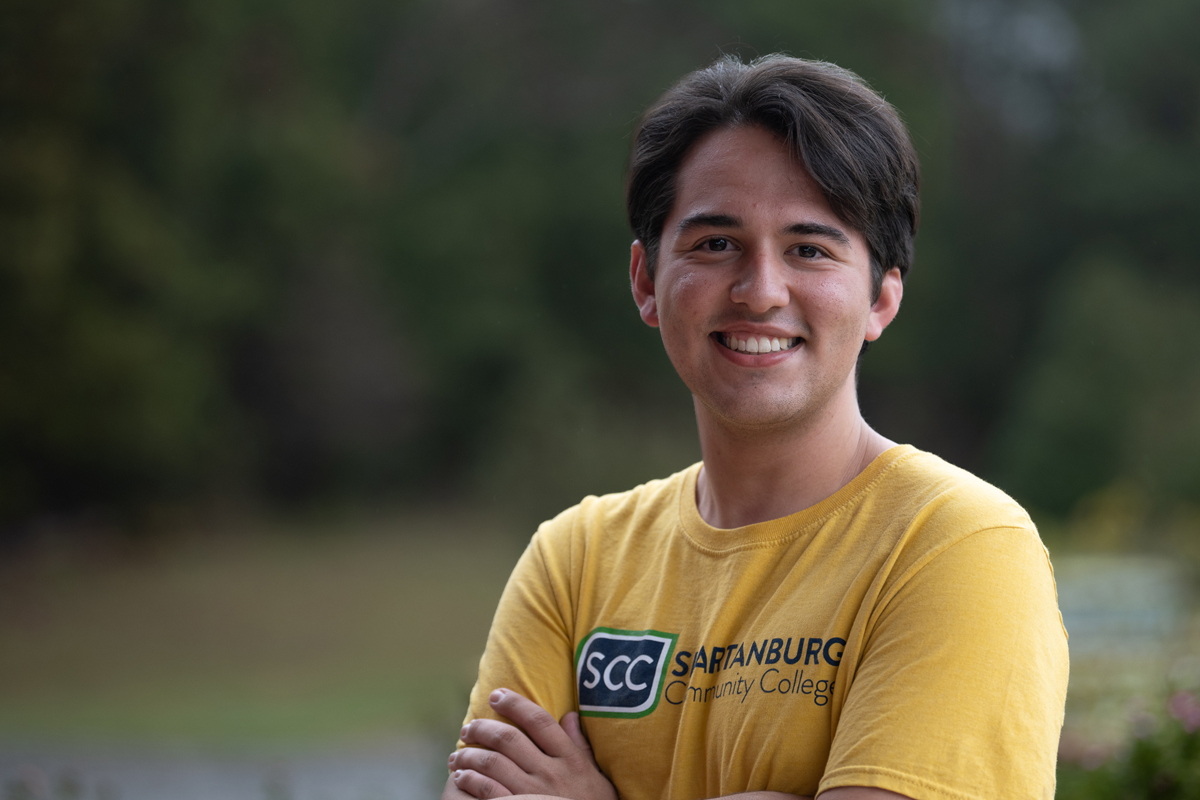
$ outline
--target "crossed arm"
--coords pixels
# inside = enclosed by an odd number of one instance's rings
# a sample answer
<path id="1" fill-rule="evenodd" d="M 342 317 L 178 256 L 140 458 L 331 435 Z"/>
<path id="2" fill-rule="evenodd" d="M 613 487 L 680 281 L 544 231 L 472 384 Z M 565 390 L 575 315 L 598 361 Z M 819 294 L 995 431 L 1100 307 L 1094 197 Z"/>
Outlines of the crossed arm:
<path id="1" fill-rule="evenodd" d="M 619 800 L 615 788 L 599 769 L 575 711 L 568 713 L 560 723 L 538 705 L 511 690 L 497 689 L 490 696 L 489 703 L 497 713 L 515 722 L 516 726 L 489 719 L 476 719 L 466 725 L 461 732 L 462 742 L 478 747 L 466 747 L 451 754 L 447 763 L 451 771 L 441 800 L 485 800 L 513 796 L 522 800 Z M 911 800 L 894 792 L 868 787 L 838 787 L 822 793 L 821 800 Z M 728 796 L 732 800 L 812 800 L 784 792 L 760 791 Z"/>

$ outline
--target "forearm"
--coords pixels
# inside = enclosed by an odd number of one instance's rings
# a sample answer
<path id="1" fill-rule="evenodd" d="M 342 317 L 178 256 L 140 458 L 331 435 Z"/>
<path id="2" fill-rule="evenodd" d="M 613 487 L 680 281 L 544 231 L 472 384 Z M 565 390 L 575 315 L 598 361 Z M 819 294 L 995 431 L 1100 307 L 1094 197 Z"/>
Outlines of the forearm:
<path id="1" fill-rule="evenodd" d="M 441 796 L 441 800 L 478 800 L 474 796 L 460 789 L 455 785 L 453 773 L 449 776 Z M 563 798 L 552 795 L 532 794 L 522 794 L 518 795 L 505 795 L 503 800 L 568 800 L 568 798 Z M 760 793 L 771 797 L 764 796 L 759 800 L 791 800 L 795 797 L 791 795 L 780 795 L 775 798 L 776 793 Z"/>
<path id="2" fill-rule="evenodd" d="M 450 773 L 441 796 L 441 800 L 477 800 L 473 796 L 460 789 L 455 785 L 453 772 Z"/>
<path id="3" fill-rule="evenodd" d="M 892 798 L 899 800 L 909 800 L 905 796 L 879 789 L 862 787 L 842 787 L 825 793 L 822 797 L 831 800 L 885 800 Z M 714 800 L 812 800 L 811 797 L 772 791 L 756 791 L 730 795 Z M 567 799 L 546 795 L 515 795 L 510 800 L 565 800 Z M 469 795 L 459 792 L 453 798 L 443 794 L 443 800 L 475 800 Z"/>
<path id="4" fill-rule="evenodd" d="M 888 800 L 894 798 L 898 800 L 910 800 L 905 796 L 879 789 L 862 787 L 842 787 L 825 793 L 822 797 L 831 800 Z M 730 795 L 714 800 L 812 800 L 811 797 L 772 791 L 756 791 Z M 567 799 L 546 795 L 515 795 L 510 800 L 565 800 Z M 443 793 L 443 800 L 474 800 L 471 796 L 456 790 L 459 793 L 451 797 Z"/>
<path id="5" fill-rule="evenodd" d="M 453 774 L 450 774 L 441 796 L 441 800 L 477 800 L 474 796 L 458 788 L 454 782 Z M 522 794 L 520 795 L 505 795 L 505 800 L 568 800 L 568 799 L 551 795 L 531 794 Z M 794 796 L 790 795 L 778 795 L 769 793 L 751 793 L 765 796 L 754 800 L 793 800 Z M 740 795 L 737 797 L 750 797 L 747 795 Z"/>
<path id="6" fill-rule="evenodd" d="M 767 791 L 758 791 L 730 795 L 714 800 L 812 800 L 812 798 L 779 792 Z M 510 800 L 567 800 L 564 798 L 558 798 L 547 795 L 515 795 Z"/>
<path id="7" fill-rule="evenodd" d="M 835 800 L 888 800 L 892 798 L 899 800 L 909 800 L 904 796 L 877 788 L 855 787 L 840 787 L 830 790 L 822 795 L 822 799 Z M 716 800 L 813 800 L 809 797 L 773 791 L 756 791 L 734 794 Z M 441 800 L 477 800 L 473 796 L 463 791 L 456 786 L 451 775 L 442 794 Z M 568 800 L 554 795 L 533 794 L 512 795 L 510 800 Z"/>
<path id="8" fill-rule="evenodd" d="M 766 791 L 759 791 L 734 794 L 718 800 L 811 800 L 811 798 L 780 792 Z M 442 795 L 442 800 L 476 800 L 472 796 L 455 787 L 452 776 L 448 781 Z M 505 800 L 566 800 L 565 798 L 561 798 L 550 795 L 526 794 L 512 796 Z"/>

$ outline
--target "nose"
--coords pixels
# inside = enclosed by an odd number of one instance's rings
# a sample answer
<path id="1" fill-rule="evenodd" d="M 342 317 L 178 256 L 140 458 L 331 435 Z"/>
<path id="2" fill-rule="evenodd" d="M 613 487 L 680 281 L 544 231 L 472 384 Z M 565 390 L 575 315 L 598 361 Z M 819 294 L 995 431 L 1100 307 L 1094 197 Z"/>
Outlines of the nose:
<path id="1" fill-rule="evenodd" d="M 786 307 L 790 300 L 790 291 L 785 278 L 787 267 L 780 258 L 764 251 L 747 252 L 736 280 L 731 290 L 730 296 L 734 303 L 746 306 L 749 311 L 756 314 L 763 314 L 774 308 Z"/>

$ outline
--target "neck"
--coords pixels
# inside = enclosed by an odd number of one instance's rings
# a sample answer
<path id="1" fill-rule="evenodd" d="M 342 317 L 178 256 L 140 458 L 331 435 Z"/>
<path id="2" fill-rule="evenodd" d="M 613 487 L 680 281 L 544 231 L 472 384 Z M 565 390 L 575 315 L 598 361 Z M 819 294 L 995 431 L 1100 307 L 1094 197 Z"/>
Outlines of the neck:
<path id="1" fill-rule="evenodd" d="M 871 429 L 862 418 L 852 385 L 848 394 L 809 419 L 767 429 L 737 429 L 726 424 L 697 402 L 696 409 L 704 465 L 697 482 L 697 507 L 705 522 L 717 528 L 733 528 L 779 518 L 815 505 L 848 484 L 879 455 L 895 444 Z"/>

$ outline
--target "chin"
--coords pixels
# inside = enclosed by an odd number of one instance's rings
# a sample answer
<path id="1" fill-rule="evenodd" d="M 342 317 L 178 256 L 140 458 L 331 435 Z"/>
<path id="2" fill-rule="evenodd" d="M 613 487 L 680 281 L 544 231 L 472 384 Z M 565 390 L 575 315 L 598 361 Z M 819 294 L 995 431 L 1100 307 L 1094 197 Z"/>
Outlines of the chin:
<path id="1" fill-rule="evenodd" d="M 767 430 L 792 426 L 809 415 L 810 411 L 804 402 L 797 402 L 798 398 L 789 398 L 790 402 L 760 398 L 751 399 L 744 396 L 716 402 L 700 401 L 714 417 L 727 427 L 748 430 Z"/>

